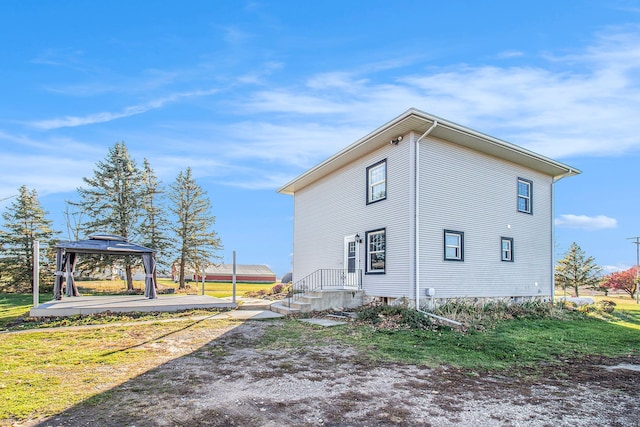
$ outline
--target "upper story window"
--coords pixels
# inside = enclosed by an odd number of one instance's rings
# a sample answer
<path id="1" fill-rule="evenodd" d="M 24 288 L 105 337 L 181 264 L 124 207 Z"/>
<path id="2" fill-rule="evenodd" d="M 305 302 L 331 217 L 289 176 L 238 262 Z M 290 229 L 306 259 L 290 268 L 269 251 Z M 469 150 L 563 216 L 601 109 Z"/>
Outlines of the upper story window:
<path id="1" fill-rule="evenodd" d="M 367 261 L 367 265 L 366 274 L 384 274 L 386 265 L 386 229 L 380 229 L 372 231 L 366 233 Z"/>
<path id="2" fill-rule="evenodd" d="M 463 232 L 448 230 L 444 230 L 444 261 L 464 261 L 464 234 Z"/>
<path id="3" fill-rule="evenodd" d="M 513 254 L 513 238 L 501 237 L 501 261 L 512 262 L 514 261 Z"/>
<path id="4" fill-rule="evenodd" d="M 386 199 L 387 187 L 386 183 L 387 179 L 386 168 L 386 159 L 367 168 L 367 204 L 373 203 L 382 200 Z"/>
<path id="5" fill-rule="evenodd" d="M 518 211 L 525 213 L 532 214 L 532 190 L 533 185 L 532 181 L 522 178 L 518 178 L 518 184 L 517 189 L 518 197 L 517 201 L 518 207 Z"/>

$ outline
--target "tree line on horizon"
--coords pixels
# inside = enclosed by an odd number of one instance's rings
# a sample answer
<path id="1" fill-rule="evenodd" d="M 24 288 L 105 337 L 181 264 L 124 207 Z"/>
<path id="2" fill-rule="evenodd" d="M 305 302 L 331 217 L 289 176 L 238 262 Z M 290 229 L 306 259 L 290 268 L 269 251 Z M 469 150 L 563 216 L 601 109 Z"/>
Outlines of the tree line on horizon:
<path id="1" fill-rule="evenodd" d="M 97 162 L 91 177 L 83 177 L 83 186 L 77 188 L 78 200 L 66 202 L 64 214 L 69 239 L 78 240 L 97 234 L 113 234 L 155 250 L 157 269 L 167 271 L 173 264 L 177 267 L 180 287 L 184 289 L 186 270 L 201 267 L 219 257 L 216 252 L 223 248 L 219 237 L 214 229 L 215 217 L 211 213 L 211 203 L 206 192 L 194 179 L 190 166 L 180 172 L 167 191 L 146 158 L 141 168 L 131 156 L 124 142 L 116 142 L 109 150 L 104 160 Z M 53 229 L 53 221 L 47 218 L 48 212 L 41 206 L 35 189 L 30 189 L 23 185 L 18 190 L 18 195 L 2 214 L 4 223 L 0 230 L 0 291 L 27 292 L 33 288 L 33 248 L 35 240 L 41 242 L 43 247 L 40 255 L 42 291 L 51 290 L 55 275 L 55 245 L 61 232 Z M 77 269 L 93 270 L 114 265 L 124 271 L 128 290 L 133 290 L 133 269 L 141 263 L 140 257 L 128 256 L 115 257 L 85 254 L 80 260 Z"/>

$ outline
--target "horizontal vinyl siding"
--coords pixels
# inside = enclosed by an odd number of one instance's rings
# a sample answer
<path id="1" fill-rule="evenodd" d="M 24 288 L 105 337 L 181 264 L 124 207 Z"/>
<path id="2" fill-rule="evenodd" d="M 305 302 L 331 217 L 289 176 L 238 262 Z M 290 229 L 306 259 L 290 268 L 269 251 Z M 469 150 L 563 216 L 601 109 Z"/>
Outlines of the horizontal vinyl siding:
<path id="1" fill-rule="evenodd" d="M 430 287 L 436 289 L 435 297 L 551 296 L 551 178 L 520 166 L 469 150 L 447 142 L 429 139 L 420 143 L 420 285 L 422 289 Z M 443 229 L 464 232 L 464 262 L 443 261 Z M 533 215 L 517 212 L 517 177 L 525 178 L 533 182 Z M 501 262 L 500 237 L 514 238 L 514 262 Z"/>
<path id="2" fill-rule="evenodd" d="M 363 275 L 363 287 L 368 295 L 379 296 L 410 296 L 410 228 L 409 141 L 396 145 L 388 145 L 362 158 L 305 188 L 296 192 L 294 196 L 294 260 L 293 283 L 321 268 L 344 269 L 344 237 L 358 233 L 363 240 L 359 247 L 359 268 L 365 271 L 366 263 L 366 249 L 365 232 L 386 228 L 386 273 L 379 275 Z M 387 199 L 367 205 L 366 194 L 366 168 L 387 158 Z"/>

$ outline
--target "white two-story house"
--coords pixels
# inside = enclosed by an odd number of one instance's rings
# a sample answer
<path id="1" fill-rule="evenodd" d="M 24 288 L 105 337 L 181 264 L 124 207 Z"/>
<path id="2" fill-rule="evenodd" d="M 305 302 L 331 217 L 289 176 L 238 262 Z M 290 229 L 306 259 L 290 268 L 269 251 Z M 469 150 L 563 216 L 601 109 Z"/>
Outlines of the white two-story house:
<path id="1" fill-rule="evenodd" d="M 312 287 L 361 287 L 367 296 L 388 300 L 404 298 L 424 304 L 426 298 L 534 298 L 548 299 L 553 296 L 553 188 L 556 181 L 565 177 L 580 174 L 579 170 L 509 143 L 415 109 L 409 110 L 283 186 L 278 192 L 294 196 L 293 283 L 313 283 Z"/>

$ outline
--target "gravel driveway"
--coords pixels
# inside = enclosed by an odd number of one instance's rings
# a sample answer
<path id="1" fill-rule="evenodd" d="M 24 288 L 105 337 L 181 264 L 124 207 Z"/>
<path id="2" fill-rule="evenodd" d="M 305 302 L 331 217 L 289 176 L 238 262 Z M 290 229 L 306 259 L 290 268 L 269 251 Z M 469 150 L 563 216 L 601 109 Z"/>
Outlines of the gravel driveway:
<path id="1" fill-rule="evenodd" d="M 410 365 L 369 362 L 353 348 L 330 344 L 281 349 L 276 345 L 260 345 L 260 337 L 270 328 L 282 328 L 282 320 L 244 323 L 211 332 L 216 338 L 194 351 L 168 361 L 136 378 L 54 417 L 31 424 L 41 426 L 383 426 L 640 426 L 640 371 L 640 357 L 621 360 L 595 359 L 576 365 L 567 360 L 561 368 L 541 367 L 542 371 L 492 374 L 443 367 L 434 369 Z M 194 339 L 188 335 L 202 332 L 188 329 L 164 339 L 162 345 L 180 347 L 181 343 Z"/>

